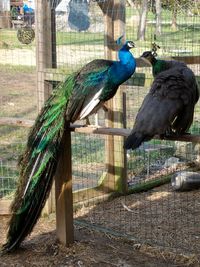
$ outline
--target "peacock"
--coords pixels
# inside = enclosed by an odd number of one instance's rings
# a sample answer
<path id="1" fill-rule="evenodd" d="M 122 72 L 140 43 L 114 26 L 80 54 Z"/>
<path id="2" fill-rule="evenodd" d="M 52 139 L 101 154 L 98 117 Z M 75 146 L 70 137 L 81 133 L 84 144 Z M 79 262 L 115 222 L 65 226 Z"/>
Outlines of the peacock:
<path id="1" fill-rule="evenodd" d="M 133 128 L 130 134 L 127 138 L 124 145 L 125 149 L 137 149 L 144 141 L 148 141 L 152 139 L 154 135 L 158 135 L 162 138 L 171 135 L 180 135 L 188 132 L 193 120 L 194 108 L 199 98 L 199 89 L 193 71 L 189 68 L 184 63 L 173 60 L 169 61 L 157 59 L 151 51 L 147 51 L 142 54 L 141 58 L 151 63 L 153 72 L 154 80 L 149 92 L 144 99 L 136 117 Z"/>
<path id="2" fill-rule="evenodd" d="M 19 163 L 19 184 L 13 201 L 11 205 L 11 217 L 8 227 L 7 240 L 2 249 L 2 253 L 6 253 L 15 250 L 25 238 L 29 234 L 30 234 L 40 215 L 45 203 L 51 189 L 53 179 L 57 166 L 61 144 L 61 140 L 67 125 L 76 121 L 84 119 L 96 111 L 115 95 L 119 86 L 132 76 L 136 68 L 136 61 L 130 50 L 136 45 L 131 41 L 127 41 L 122 45 L 120 36 L 117 43 L 122 46 L 118 53 L 118 61 L 114 61 L 102 59 L 97 59 L 90 62 L 84 66 L 78 71 L 69 76 L 55 88 L 39 114 L 29 134 L 24 154 L 21 157 Z"/>

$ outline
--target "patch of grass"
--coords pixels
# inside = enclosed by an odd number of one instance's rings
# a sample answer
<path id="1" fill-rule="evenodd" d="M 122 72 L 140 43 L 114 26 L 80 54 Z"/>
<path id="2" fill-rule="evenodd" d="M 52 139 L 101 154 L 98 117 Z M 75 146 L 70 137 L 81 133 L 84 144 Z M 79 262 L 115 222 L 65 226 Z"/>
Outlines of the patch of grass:
<path id="1" fill-rule="evenodd" d="M 104 155 L 105 140 L 98 137 L 98 138 L 94 136 L 96 135 L 77 134 L 73 134 L 72 137 L 72 161 L 78 163 L 83 163 L 81 164 L 96 162 L 100 163 L 105 162 L 105 153 Z"/>
<path id="2" fill-rule="evenodd" d="M 102 33 L 98 33 L 80 32 L 57 32 L 57 45 L 88 45 L 86 44 L 95 45 L 103 45 L 104 41 L 104 34 Z"/>
<path id="3" fill-rule="evenodd" d="M 17 182 L 18 173 L 17 168 L 13 167 L 7 166 L 0 164 L 0 198 L 4 197 L 11 194 L 15 191 Z"/>
<path id="4" fill-rule="evenodd" d="M 24 151 L 25 145 L 27 138 L 28 129 L 25 129 L 21 127 L 7 126 L 1 126 L 0 129 L 0 134 L 1 138 L 0 143 L 0 198 L 2 197 L 9 196 L 16 190 L 16 186 L 17 184 L 19 171 L 17 166 L 18 160 L 20 156 Z"/>
<path id="5" fill-rule="evenodd" d="M 0 46 L 0 48 L 7 48 L 11 49 L 18 48 L 23 49 L 21 48 L 31 49 L 34 45 L 35 47 L 35 40 L 30 44 L 29 45 L 25 45 L 19 42 L 19 40 L 17 38 L 17 30 L 13 29 L 0 29 L 0 39 L 2 42 Z"/>
<path id="6" fill-rule="evenodd" d="M 23 153 L 25 144 L 27 137 L 27 133 L 26 135 L 25 131 L 20 131 L 20 128 L 19 126 L 18 128 L 19 130 L 8 128 L 11 130 L 8 132 L 6 132 L 1 129 L 7 127 L 8 126 L 1 126 L 0 130 L 1 130 L 1 136 L 2 136 L 0 144 L 0 158 L 2 161 L 6 161 L 8 163 L 17 162 L 18 160 L 19 155 L 20 155 Z M 17 127 L 13 127 L 13 128 L 17 128 Z"/>
<path id="7" fill-rule="evenodd" d="M 199 121 L 193 121 L 193 123 L 190 128 L 189 131 L 191 134 L 198 135 L 200 134 L 200 129 L 199 124 L 200 126 Z"/>
<path id="8" fill-rule="evenodd" d="M 104 41 L 104 33 L 102 32 L 93 33 L 89 32 L 67 32 L 57 31 L 57 45 L 88 45 L 86 44 L 95 45 L 103 45 Z M 176 38 L 172 39 L 176 46 L 176 41 L 181 43 L 181 39 L 184 35 L 180 34 L 181 27 L 191 27 L 191 35 L 193 35 L 193 38 L 198 41 L 200 20 L 199 16 L 188 16 L 184 10 L 178 13 L 177 17 L 178 29 L 175 33 Z M 35 41 L 28 45 L 24 45 L 19 42 L 17 38 L 17 29 L 0 29 L 0 38 L 1 42 L 0 44 L 0 48 L 31 48 L 35 46 Z M 172 16 L 172 12 L 166 9 L 162 9 L 162 34 L 157 41 L 162 41 L 163 43 L 163 38 L 166 37 L 166 42 L 168 42 L 168 38 L 164 35 L 168 32 L 172 32 L 171 23 Z M 156 16 L 154 12 L 149 11 L 147 18 L 146 41 L 151 41 L 152 35 L 155 31 L 155 20 Z M 130 7 L 126 7 L 126 20 L 128 21 L 133 16 L 138 16 L 138 11 Z M 137 32 L 137 28 L 135 24 L 131 27 L 127 27 L 127 36 L 132 36 L 136 39 Z M 187 33 L 187 38 L 191 39 L 190 37 Z"/>
<path id="9" fill-rule="evenodd" d="M 18 178 L 18 172 L 17 163 L 18 159 L 20 152 L 21 154 L 23 149 L 21 145 L 22 144 L 16 143 L 14 144 L 8 144 L 0 145 L 0 198 L 4 197 L 11 194 L 15 191 Z"/>
<path id="10" fill-rule="evenodd" d="M 36 71 L 36 67 L 34 66 L 18 65 L 4 64 L 0 64 L 0 71 L 9 72 L 11 74 L 16 74 L 17 72 L 22 73 L 23 71 L 24 75 L 26 73 L 32 73 Z"/>

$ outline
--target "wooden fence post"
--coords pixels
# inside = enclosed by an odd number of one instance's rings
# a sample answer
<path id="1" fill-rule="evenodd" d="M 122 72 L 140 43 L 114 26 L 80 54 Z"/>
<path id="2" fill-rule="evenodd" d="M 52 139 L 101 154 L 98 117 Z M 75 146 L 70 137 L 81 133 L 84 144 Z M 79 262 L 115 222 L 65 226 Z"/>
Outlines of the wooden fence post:
<path id="1" fill-rule="evenodd" d="M 45 72 L 47 68 L 56 68 L 56 40 L 55 35 L 56 31 L 55 24 L 55 6 L 51 7 L 51 1 L 45 0 L 36 0 L 36 47 L 37 81 L 38 103 L 38 109 L 40 110 L 52 90 L 52 86 L 49 82 L 45 81 Z M 55 177 L 56 209 L 56 218 L 57 238 L 65 245 L 72 243 L 74 239 L 73 222 L 73 211 L 72 188 L 71 156 L 71 137 L 69 128 L 67 124 L 62 140 L 62 150 L 60 153 L 60 157 Z M 47 201 L 46 207 L 47 213 L 52 209 L 50 208 Z M 50 203 L 53 197 L 50 194 Z"/>
<path id="2" fill-rule="evenodd" d="M 60 157 L 55 177 L 56 199 L 56 224 L 57 236 L 60 242 L 66 245 L 68 245 L 74 242 L 73 214 L 73 205 L 72 182 L 72 175 L 71 152 L 71 132 L 68 124 L 65 129 L 65 132 L 62 139 L 62 148 L 60 153 Z"/>
<path id="3" fill-rule="evenodd" d="M 120 36 L 124 35 L 123 40 L 125 39 L 125 0 L 110 0 L 103 3 L 98 3 L 104 13 L 105 27 L 105 56 L 107 59 L 116 60 L 117 50 L 120 48 L 116 45 L 116 41 Z M 104 180 L 103 186 L 107 189 L 113 191 L 125 192 L 126 188 L 126 156 L 123 149 L 124 137 L 118 137 L 108 136 L 106 140 L 106 156 L 107 168 L 108 172 L 107 176 Z M 107 102 L 107 106 L 108 110 L 107 115 L 107 127 L 123 127 L 123 95 L 122 88 L 119 88 L 114 98 Z"/>
<path id="4" fill-rule="evenodd" d="M 45 101 L 49 96 L 52 90 L 52 86 L 49 82 L 45 81 L 44 73 L 46 68 L 56 68 L 55 54 L 56 56 L 55 35 L 55 18 L 53 10 L 51 8 L 50 1 L 46 0 L 40 1 L 42 0 L 36 0 L 36 13 L 35 18 L 36 16 L 36 61 L 37 83 L 38 109 L 39 110 L 42 108 Z"/>
<path id="5" fill-rule="evenodd" d="M 36 23 L 36 63 L 37 85 L 38 112 L 40 111 L 44 104 L 45 100 L 47 100 L 53 88 L 53 85 L 47 81 L 45 81 L 45 74 L 47 68 L 57 68 L 56 59 L 56 35 L 55 12 L 55 8 L 51 8 L 51 2 L 47 0 L 36 0 L 36 13 L 35 17 Z M 53 184 L 52 189 L 48 199 L 42 212 L 49 214 L 54 210 L 55 194 L 54 182 Z"/>

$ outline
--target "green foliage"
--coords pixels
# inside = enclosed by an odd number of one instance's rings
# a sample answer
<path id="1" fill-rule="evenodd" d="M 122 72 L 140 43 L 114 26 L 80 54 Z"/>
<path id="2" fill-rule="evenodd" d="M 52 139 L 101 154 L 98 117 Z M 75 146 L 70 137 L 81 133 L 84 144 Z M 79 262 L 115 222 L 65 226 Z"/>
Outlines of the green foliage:
<path id="1" fill-rule="evenodd" d="M 199 135 L 200 133 L 200 129 L 199 124 L 200 126 L 199 121 L 195 121 L 197 120 L 193 121 L 192 127 L 191 125 L 189 132 L 192 134 L 197 135 Z"/>
<path id="2" fill-rule="evenodd" d="M 0 41 L 1 39 L 0 45 L 0 49 L 4 48 L 9 49 L 17 48 L 24 49 L 22 48 L 31 49 L 35 46 L 35 39 L 31 44 L 27 45 L 22 45 L 24 44 L 20 43 L 17 37 L 17 30 L 13 29 L 12 30 L 4 29 L 0 29 Z M 1 43 L 2 42 L 4 43 Z"/>
<path id="3" fill-rule="evenodd" d="M 104 37 L 103 33 L 98 33 L 80 32 L 59 32 L 61 31 L 57 32 L 57 45 L 84 45 L 88 44 L 93 45 L 103 45 L 104 41 Z"/>
<path id="4" fill-rule="evenodd" d="M 7 64 L 0 64 L 0 71 L 8 72 L 12 74 L 15 74 L 23 72 L 24 73 L 34 73 L 32 72 L 36 71 L 36 67 L 34 66 L 17 65 Z"/>
<path id="5" fill-rule="evenodd" d="M 162 8 L 168 10 L 172 11 L 175 7 L 179 13 L 181 10 L 181 9 L 185 11 L 186 11 L 191 7 L 189 6 L 194 4 L 194 1 L 192 0 L 162 0 L 161 3 L 162 4 Z"/>
<path id="6" fill-rule="evenodd" d="M 11 15 L 12 19 L 16 20 L 18 15 L 17 7 L 13 6 L 11 10 Z"/>
<path id="7" fill-rule="evenodd" d="M 13 167 L 5 165 L 4 166 L 2 162 L 2 164 L 0 164 L 0 198 L 4 197 L 4 198 L 13 194 L 11 193 L 16 190 L 15 189 L 17 184 L 18 173 L 17 168 L 13 166 Z"/>
<path id="8" fill-rule="evenodd" d="M 94 163 L 95 162 L 101 163 L 105 162 L 105 156 L 104 152 L 105 146 L 105 140 L 102 138 L 98 138 L 93 135 L 77 134 L 73 134 L 72 137 L 72 162 L 76 162 L 76 164 Z"/>
<path id="9" fill-rule="evenodd" d="M 13 131 L 11 131 L 11 127 L 6 126 L 1 126 L 0 131 L 1 136 L 2 136 L 1 140 L 0 149 L 0 198 L 8 196 L 14 192 L 16 188 L 16 186 L 18 179 L 18 171 L 17 164 L 19 156 L 20 155 L 21 155 L 24 149 L 24 143 L 22 143 L 22 135 L 20 139 L 19 132 L 15 131 L 14 132 L 16 136 L 13 136 Z M 20 140 L 18 143 L 16 138 L 17 134 Z M 19 127 L 12 127 L 13 128 L 17 128 L 19 131 Z M 9 142 L 5 140 L 8 138 Z M 21 135 L 23 133 L 21 132 L 20 132 Z M 10 137 L 7 136 L 9 135 Z M 25 136 L 24 139 L 26 138 Z"/>

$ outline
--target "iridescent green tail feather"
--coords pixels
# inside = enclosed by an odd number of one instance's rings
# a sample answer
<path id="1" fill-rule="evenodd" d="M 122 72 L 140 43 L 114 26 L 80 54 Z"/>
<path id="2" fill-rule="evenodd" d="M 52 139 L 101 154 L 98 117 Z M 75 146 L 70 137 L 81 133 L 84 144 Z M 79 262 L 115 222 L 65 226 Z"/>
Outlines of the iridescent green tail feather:
<path id="1" fill-rule="evenodd" d="M 56 170 L 57 164 L 59 158 L 60 144 L 64 130 L 65 124 L 65 116 L 67 105 L 73 86 L 73 82 L 74 76 L 70 76 L 56 88 L 51 96 L 46 102 L 35 122 L 29 135 L 26 149 L 20 160 L 19 164 L 20 174 L 19 183 L 11 209 L 12 215 L 9 224 L 9 228 L 7 236 L 7 243 L 3 245 L 2 252 L 8 252 L 13 250 L 18 247 L 25 237 L 30 233 L 38 219 L 45 204 L 47 198 L 51 189 L 53 178 Z"/>

